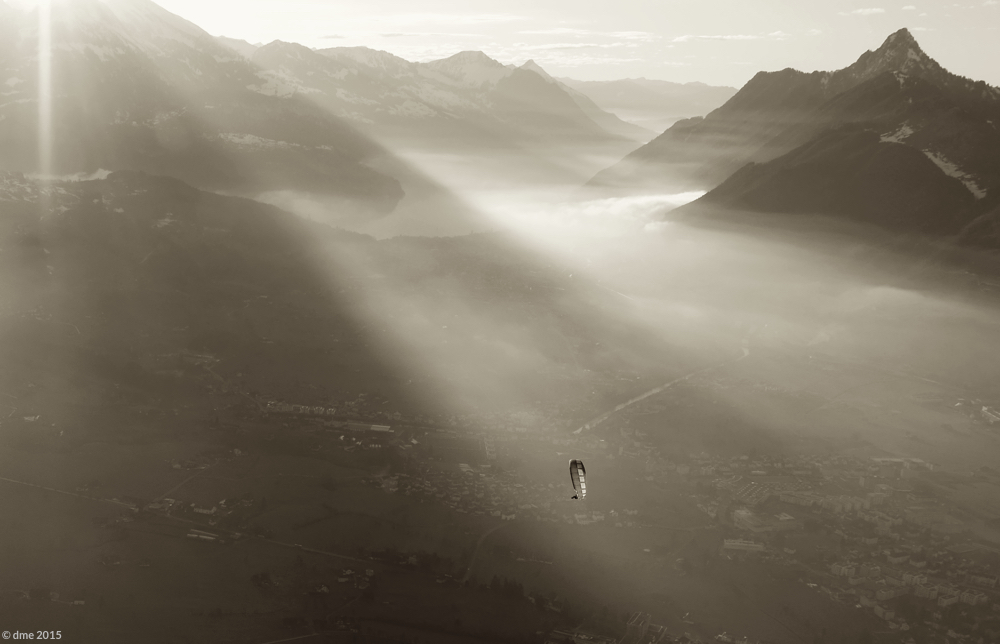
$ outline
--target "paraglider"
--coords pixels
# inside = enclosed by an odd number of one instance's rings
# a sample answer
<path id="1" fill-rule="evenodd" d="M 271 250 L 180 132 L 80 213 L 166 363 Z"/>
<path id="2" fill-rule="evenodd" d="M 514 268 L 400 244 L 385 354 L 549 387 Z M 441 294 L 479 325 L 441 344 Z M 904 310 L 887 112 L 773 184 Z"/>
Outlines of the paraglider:
<path id="1" fill-rule="evenodd" d="M 586 495 L 586 473 L 584 465 L 582 461 L 575 459 L 569 461 L 571 481 L 574 489 L 577 493 L 573 495 L 572 499 L 583 499 Z"/>

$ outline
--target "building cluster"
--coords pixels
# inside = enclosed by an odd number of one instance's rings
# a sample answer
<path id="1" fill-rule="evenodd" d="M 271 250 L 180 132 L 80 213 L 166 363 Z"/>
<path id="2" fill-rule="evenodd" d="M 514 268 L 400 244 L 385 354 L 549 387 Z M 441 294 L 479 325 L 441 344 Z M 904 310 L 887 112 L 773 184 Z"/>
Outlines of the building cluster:
<path id="1" fill-rule="evenodd" d="M 835 578 L 833 584 L 861 606 L 871 608 L 875 615 L 885 620 L 891 630 L 908 630 L 912 626 L 894 612 L 890 600 L 907 595 L 920 599 L 932 618 L 936 611 L 960 603 L 973 607 L 995 604 L 1000 610 L 1000 597 L 993 592 L 998 582 L 998 577 L 989 571 L 981 569 L 972 569 L 968 572 L 961 572 L 962 565 L 943 553 L 928 554 L 907 549 L 894 549 L 871 553 L 861 558 L 854 554 L 830 564 L 830 573 Z"/>
<path id="2" fill-rule="evenodd" d="M 440 422 L 439 418 L 426 417 L 418 415 L 408 418 L 396 411 L 386 410 L 383 405 L 388 400 L 377 400 L 365 394 L 360 394 L 354 398 L 333 399 L 328 397 L 306 396 L 315 398 L 311 403 L 300 399 L 295 402 L 275 399 L 268 396 L 256 396 L 256 411 L 271 415 L 298 417 L 308 419 L 325 420 L 336 418 L 342 420 L 366 420 L 370 421 L 381 420 L 427 423 Z"/>
<path id="3" fill-rule="evenodd" d="M 763 552 L 765 549 L 765 544 L 760 542 L 756 542 L 752 540 L 742 539 L 724 539 L 722 549 L 724 551 L 753 552 Z"/>
<path id="4" fill-rule="evenodd" d="M 222 499 L 213 503 L 182 502 L 171 498 L 163 498 L 143 505 L 141 510 L 174 515 L 188 515 L 192 518 L 198 518 L 206 522 L 210 525 L 216 525 L 223 517 L 228 517 L 253 506 L 253 501 L 248 494 L 243 497 L 236 499 Z"/>
<path id="5" fill-rule="evenodd" d="M 579 411 L 577 406 L 561 405 L 557 403 L 539 404 L 534 408 L 462 414 L 406 414 L 385 409 L 382 404 L 389 401 L 377 401 L 364 393 L 352 399 L 338 399 L 314 396 L 314 402 L 299 401 L 291 402 L 265 397 L 257 398 L 259 410 L 265 413 L 323 419 L 330 418 L 357 420 L 389 420 L 401 425 L 444 428 L 461 427 L 464 432 L 515 433 L 530 433 L 539 434 L 561 432 L 572 427 L 572 421 L 565 420 L 571 410 Z"/>
<path id="6" fill-rule="evenodd" d="M 978 399 L 970 399 L 958 398 L 952 407 L 964 413 L 974 421 L 991 426 L 1000 425 L 1000 406 L 988 403 Z"/>
<path id="7" fill-rule="evenodd" d="M 967 623 L 970 630 L 977 619 L 988 619 L 984 614 L 1000 610 L 1000 582 L 997 570 L 969 555 L 980 550 L 980 546 L 959 535 L 968 531 L 964 523 L 950 513 L 947 506 L 928 495 L 914 495 L 912 481 L 934 467 L 916 459 L 857 459 L 838 457 L 816 462 L 821 478 L 813 480 L 813 489 L 782 491 L 764 504 L 742 503 L 732 494 L 731 516 L 733 525 L 750 539 L 725 539 L 722 551 L 758 552 L 793 565 L 807 553 L 784 546 L 786 540 L 777 541 L 779 533 L 801 531 L 810 520 L 814 528 L 839 538 L 839 554 L 824 554 L 829 575 L 822 588 L 836 599 L 869 609 L 893 631 L 905 631 L 926 626 L 942 629 L 942 612 L 958 604 L 972 611 L 987 611 Z M 899 615 L 899 597 L 917 603 L 930 619 L 916 623 Z M 948 628 L 961 635 L 963 628 L 952 624 Z"/>
<path id="8" fill-rule="evenodd" d="M 460 463 L 455 469 L 418 465 L 410 472 L 369 478 L 365 481 L 389 493 L 396 493 L 417 498 L 422 501 L 442 504 L 459 513 L 494 517 L 503 520 L 531 520 L 585 525 L 601 522 L 623 528 L 639 526 L 639 511 L 635 509 L 610 510 L 606 511 L 585 509 L 570 499 L 567 491 L 552 484 L 544 485 L 527 483 L 514 473 L 494 470 L 490 465 L 473 466 Z"/>
<path id="9" fill-rule="evenodd" d="M 546 644 L 702 644 L 701 640 L 687 633 L 679 634 L 672 633 L 664 626 L 652 623 L 650 614 L 639 611 L 630 614 L 627 621 L 625 634 L 619 639 L 602 636 L 578 630 L 572 631 L 556 630 L 551 632 L 545 640 Z M 714 641 L 729 644 L 749 644 L 748 638 L 736 639 L 723 633 L 714 637 Z"/>
<path id="10" fill-rule="evenodd" d="M 350 569 L 342 569 L 337 578 L 337 584 L 350 584 L 359 589 L 363 590 L 369 588 L 372 582 L 374 575 L 374 570 L 370 569 L 366 569 L 364 573 Z"/>
<path id="11" fill-rule="evenodd" d="M 741 508 L 733 511 L 733 524 L 738 528 L 754 534 L 771 533 L 786 531 L 799 530 L 803 529 L 803 522 L 786 513 L 771 515 L 761 513 L 745 508 Z"/>
<path id="12" fill-rule="evenodd" d="M 274 401 L 268 401 L 265 406 L 265 410 L 270 413 L 276 413 L 311 416 L 327 416 L 332 417 L 336 415 L 337 409 L 334 407 L 325 407 L 321 405 L 317 405 L 313 406 Z"/>
<path id="13" fill-rule="evenodd" d="M 772 495 L 787 491 L 793 492 L 811 489 L 821 477 L 822 458 L 806 456 L 780 457 L 742 455 L 730 457 L 711 455 L 704 453 L 689 453 L 681 463 L 663 459 L 656 459 L 656 470 L 663 472 L 672 472 L 693 480 L 709 479 L 718 487 L 729 491 L 736 496 L 742 496 L 749 505 L 762 502 Z"/>

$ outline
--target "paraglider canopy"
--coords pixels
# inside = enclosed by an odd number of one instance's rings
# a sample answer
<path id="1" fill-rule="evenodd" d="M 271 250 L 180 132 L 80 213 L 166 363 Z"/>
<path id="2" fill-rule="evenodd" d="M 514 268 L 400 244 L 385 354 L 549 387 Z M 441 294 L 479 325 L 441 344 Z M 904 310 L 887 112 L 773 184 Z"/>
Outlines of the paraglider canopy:
<path id="1" fill-rule="evenodd" d="M 572 498 L 575 499 L 583 499 L 586 495 L 586 473 L 584 465 L 582 461 L 575 459 L 569 461 L 571 481 L 576 492 Z"/>

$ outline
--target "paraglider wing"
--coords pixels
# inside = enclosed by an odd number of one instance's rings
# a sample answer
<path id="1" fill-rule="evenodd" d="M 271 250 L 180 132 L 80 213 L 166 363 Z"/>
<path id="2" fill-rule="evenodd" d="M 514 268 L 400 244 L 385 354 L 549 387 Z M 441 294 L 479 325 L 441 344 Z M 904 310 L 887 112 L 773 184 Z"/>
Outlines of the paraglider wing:
<path id="1" fill-rule="evenodd" d="M 573 496 L 574 499 L 583 499 L 586 494 L 586 474 L 584 465 L 581 460 L 574 459 L 570 461 L 570 474 L 574 490 L 578 493 Z"/>

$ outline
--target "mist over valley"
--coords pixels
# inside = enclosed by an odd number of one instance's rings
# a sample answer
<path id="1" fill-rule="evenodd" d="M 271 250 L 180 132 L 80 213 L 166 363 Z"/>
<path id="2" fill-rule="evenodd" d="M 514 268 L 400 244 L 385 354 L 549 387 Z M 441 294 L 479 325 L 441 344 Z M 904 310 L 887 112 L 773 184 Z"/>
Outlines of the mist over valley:
<path id="1" fill-rule="evenodd" d="M 648 79 L 636 73 L 574 79 L 552 51 L 600 48 L 588 41 L 711 46 L 791 37 L 662 36 L 552 27 L 555 45 L 504 58 L 472 50 L 413 60 L 367 46 L 326 47 L 216 35 L 147 0 L 0 1 L 0 508 L 0 627 L 14 633 L 59 632 L 65 640 L 113 642 L 707 642 L 936 643 L 1000 639 L 1000 472 L 996 468 L 1000 437 L 999 88 L 949 72 L 916 42 L 921 30 L 897 29 L 840 71 L 760 71 L 741 86 Z M 523 20 L 489 14 L 483 25 Z M 522 24 L 517 38 L 540 35 Z"/>

